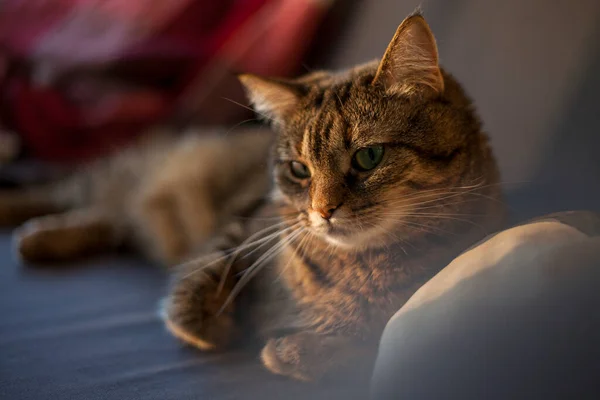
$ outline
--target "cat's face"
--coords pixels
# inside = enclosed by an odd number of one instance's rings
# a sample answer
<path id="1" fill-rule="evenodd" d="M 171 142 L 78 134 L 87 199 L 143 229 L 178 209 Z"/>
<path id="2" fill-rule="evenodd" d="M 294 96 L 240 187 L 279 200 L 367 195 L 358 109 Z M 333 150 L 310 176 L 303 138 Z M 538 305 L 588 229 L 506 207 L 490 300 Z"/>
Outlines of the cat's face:
<path id="1" fill-rule="evenodd" d="M 301 223 L 331 244 L 348 247 L 356 247 L 401 239 L 402 232 L 414 228 L 413 217 L 416 211 L 426 215 L 427 189 L 453 186 L 460 182 L 463 170 L 469 167 L 466 135 L 478 130 L 478 123 L 464 97 L 455 102 L 456 93 L 445 95 L 444 78 L 438 66 L 437 51 L 433 37 L 422 16 L 412 16 L 403 22 L 380 63 L 369 64 L 337 75 L 314 73 L 293 81 L 269 80 L 252 76 L 242 76 L 257 111 L 274 121 L 279 133 L 273 156 L 273 162 L 276 190 L 280 198 L 296 212 Z"/>

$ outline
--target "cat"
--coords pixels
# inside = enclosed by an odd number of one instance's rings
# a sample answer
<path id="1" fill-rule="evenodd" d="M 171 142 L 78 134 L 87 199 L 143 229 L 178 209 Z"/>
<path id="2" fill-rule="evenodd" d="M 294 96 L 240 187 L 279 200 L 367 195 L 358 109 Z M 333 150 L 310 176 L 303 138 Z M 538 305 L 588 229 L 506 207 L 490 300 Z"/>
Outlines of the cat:
<path id="1" fill-rule="evenodd" d="M 240 78 L 256 111 L 270 121 L 277 133 L 271 162 L 274 185 L 269 215 L 280 213 L 279 221 L 261 231 L 246 224 L 248 238 L 233 254 L 225 248 L 208 257 L 182 265 L 176 270 L 164 312 L 167 327 L 175 336 L 204 350 L 224 348 L 252 335 L 265 340 L 260 359 L 271 372 L 304 381 L 313 381 L 362 363 L 372 355 L 386 322 L 422 284 L 434 275 L 461 250 L 502 225 L 505 217 L 496 162 L 473 106 L 457 81 L 439 66 L 436 40 L 419 10 L 401 22 L 382 59 L 341 72 L 319 71 L 292 81 L 241 74 Z M 267 252 L 255 251 L 274 237 L 277 243 Z"/>
<path id="2" fill-rule="evenodd" d="M 228 135 L 185 135 L 182 140 L 164 132 L 148 135 L 141 143 L 113 158 L 95 163 L 57 185 L 0 193 L 0 224 L 15 224 L 31 219 L 14 232 L 16 252 L 26 261 L 62 260 L 131 245 L 156 262 L 171 266 L 172 278 L 163 311 L 166 328 L 181 340 L 204 350 L 221 350 L 255 336 L 265 342 L 260 358 L 269 371 L 303 381 L 315 381 L 372 357 L 385 323 L 423 283 L 472 243 L 501 226 L 504 214 L 496 162 L 473 106 L 456 80 L 439 66 L 436 41 L 419 10 L 402 21 L 381 60 L 338 72 L 317 71 L 296 79 L 267 78 L 246 74 L 239 77 L 256 112 L 269 122 L 274 130 L 261 128 Z"/>

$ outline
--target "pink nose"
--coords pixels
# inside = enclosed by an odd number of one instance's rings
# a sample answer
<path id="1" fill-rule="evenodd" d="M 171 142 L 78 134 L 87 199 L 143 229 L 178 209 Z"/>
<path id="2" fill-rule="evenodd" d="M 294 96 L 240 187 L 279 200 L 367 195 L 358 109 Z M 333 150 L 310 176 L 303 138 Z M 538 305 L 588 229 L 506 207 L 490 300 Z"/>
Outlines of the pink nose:
<path id="1" fill-rule="evenodd" d="M 323 207 L 319 207 L 315 208 L 315 211 L 324 219 L 329 220 L 332 216 L 335 211 L 339 206 L 340 205 L 333 207 L 329 206 Z"/>

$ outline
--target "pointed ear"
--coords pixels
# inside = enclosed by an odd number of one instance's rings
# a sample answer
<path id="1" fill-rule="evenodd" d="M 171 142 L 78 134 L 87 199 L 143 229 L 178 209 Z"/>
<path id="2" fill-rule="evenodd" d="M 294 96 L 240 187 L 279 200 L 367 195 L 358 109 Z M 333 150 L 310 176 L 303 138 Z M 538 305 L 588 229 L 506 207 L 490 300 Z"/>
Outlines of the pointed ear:
<path id="1" fill-rule="evenodd" d="M 302 88 L 299 84 L 277 79 L 260 77 L 256 75 L 248 74 L 242 74 L 237 76 L 244 87 L 247 95 L 255 111 L 276 124 L 282 124 L 294 111 L 297 107 L 301 97 L 303 95 Z"/>
<path id="2" fill-rule="evenodd" d="M 434 96 L 443 92 L 444 88 L 444 81 L 438 63 L 438 53 L 435 39 L 428 25 L 418 10 L 416 13 L 406 18 L 397 29 L 396 33 L 387 48 L 376 73 L 373 83 L 383 85 L 388 93 L 395 94 L 408 94 L 420 93 L 430 96 Z"/>

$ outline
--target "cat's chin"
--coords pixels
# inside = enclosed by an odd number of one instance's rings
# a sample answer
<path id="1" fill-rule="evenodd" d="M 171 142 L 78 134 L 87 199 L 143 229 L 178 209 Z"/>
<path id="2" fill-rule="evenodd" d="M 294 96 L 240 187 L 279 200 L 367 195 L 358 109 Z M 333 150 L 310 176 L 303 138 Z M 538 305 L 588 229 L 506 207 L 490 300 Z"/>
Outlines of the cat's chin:
<path id="1" fill-rule="evenodd" d="M 389 235 L 385 235 L 381 229 L 374 228 L 369 230 L 350 231 L 335 229 L 317 232 L 317 235 L 322 238 L 323 241 L 338 248 L 356 251 L 359 251 L 374 247 L 378 247 L 386 245 Z"/>
<path id="2" fill-rule="evenodd" d="M 356 247 L 356 238 L 352 237 L 352 235 L 345 231 L 340 229 L 339 227 L 335 227 L 330 224 L 326 224 L 324 223 L 316 226 L 314 225 L 311 227 L 315 234 L 328 244 L 332 245 L 339 248 L 352 249 Z"/>
<path id="3" fill-rule="evenodd" d="M 325 242 L 334 246 L 341 249 L 356 250 L 366 249 L 371 246 L 372 242 L 372 237 L 363 231 L 358 234 L 353 235 L 351 234 L 342 234 L 330 232 L 331 233 L 323 234 L 321 236 Z"/>
<path id="4" fill-rule="evenodd" d="M 318 219 L 311 224 L 310 228 L 316 236 L 320 237 L 324 242 L 337 248 L 349 250 L 358 251 L 373 247 L 376 243 L 380 245 L 385 242 L 381 237 L 385 231 L 379 228 L 373 228 L 365 230 L 347 225 L 341 224 L 334 218 L 328 223 Z"/>
<path id="5" fill-rule="evenodd" d="M 325 235 L 323 237 L 326 242 L 337 247 L 349 249 L 356 247 L 354 243 L 346 237 L 339 236 Z"/>

